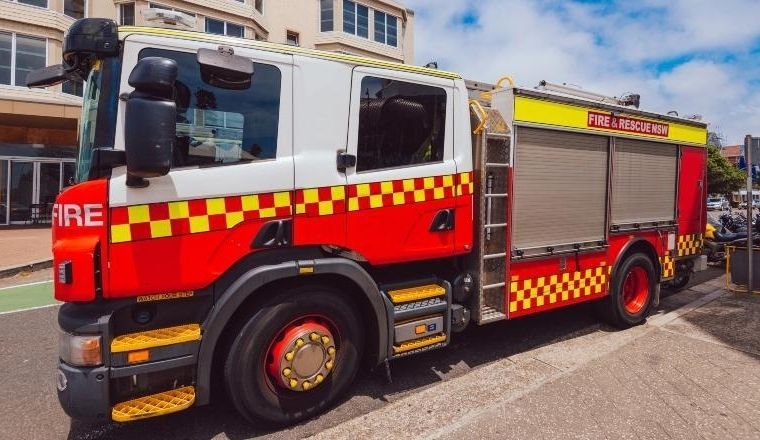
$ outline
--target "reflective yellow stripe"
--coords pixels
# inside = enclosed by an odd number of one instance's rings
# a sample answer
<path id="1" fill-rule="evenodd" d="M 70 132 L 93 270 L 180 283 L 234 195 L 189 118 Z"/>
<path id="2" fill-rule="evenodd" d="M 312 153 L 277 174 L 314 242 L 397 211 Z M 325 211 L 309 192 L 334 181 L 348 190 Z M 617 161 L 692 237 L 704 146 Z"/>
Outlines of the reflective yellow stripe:
<path id="1" fill-rule="evenodd" d="M 129 26 L 120 26 L 119 31 L 119 38 L 123 40 L 130 35 L 140 35 L 161 36 L 187 40 L 227 44 L 234 46 L 251 48 L 292 55 L 300 55 L 348 63 L 357 65 L 390 69 L 400 71 L 450 79 L 462 79 L 459 74 L 440 70 L 411 65 L 331 52 L 307 49 L 294 46 L 278 44 L 254 40 L 215 35 L 198 32 L 170 29 Z"/>
<path id="2" fill-rule="evenodd" d="M 592 128 L 588 126 L 588 112 L 610 113 L 606 111 L 580 105 L 576 105 L 523 96 L 515 96 L 515 123 L 524 122 L 559 127 L 564 127 L 605 133 L 620 136 L 631 137 L 663 142 L 673 142 L 700 145 L 705 145 L 707 134 L 706 128 L 669 121 L 655 120 L 632 113 L 631 117 L 652 122 L 665 123 L 669 125 L 668 137 L 620 131 L 612 129 Z M 629 116 L 628 114 L 621 111 L 621 116 Z"/>

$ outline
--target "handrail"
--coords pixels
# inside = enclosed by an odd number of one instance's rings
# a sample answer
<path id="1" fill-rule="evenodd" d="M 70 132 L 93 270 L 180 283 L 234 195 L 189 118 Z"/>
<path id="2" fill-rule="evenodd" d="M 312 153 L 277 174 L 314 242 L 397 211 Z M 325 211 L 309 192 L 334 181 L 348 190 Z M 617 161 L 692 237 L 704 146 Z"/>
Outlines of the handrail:
<path id="1" fill-rule="evenodd" d="M 509 82 L 509 88 L 515 88 L 515 83 L 512 77 L 508 75 L 504 75 L 498 79 L 495 85 L 495 89 L 499 89 L 505 81 Z M 492 91 L 485 91 L 480 94 L 480 98 L 489 101 L 492 99 Z"/>
<path id="2" fill-rule="evenodd" d="M 488 119 L 488 114 L 483 107 L 478 101 L 473 99 L 474 100 L 470 100 L 470 107 L 473 109 L 480 120 L 479 124 L 473 129 L 473 133 L 477 135 L 481 133 L 484 129 Z"/>

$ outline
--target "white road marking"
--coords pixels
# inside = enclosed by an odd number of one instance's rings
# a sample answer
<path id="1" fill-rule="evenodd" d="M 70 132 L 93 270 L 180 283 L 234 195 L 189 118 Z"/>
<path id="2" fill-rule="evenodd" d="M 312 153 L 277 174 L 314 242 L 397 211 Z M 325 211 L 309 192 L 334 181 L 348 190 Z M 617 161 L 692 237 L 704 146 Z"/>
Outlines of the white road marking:
<path id="1" fill-rule="evenodd" d="M 35 310 L 47 308 L 54 307 L 61 305 L 60 303 L 54 303 L 56 304 L 51 304 L 23 309 L 16 310 L 4 312 L 0 312 L 0 316 L 10 314 L 22 312 Z"/>
<path id="2" fill-rule="evenodd" d="M 29 283 L 0 288 L 0 291 L 10 289 L 21 287 L 36 285 L 48 283 L 52 283 L 54 281 L 52 280 L 45 280 L 47 281 L 42 281 Z"/>

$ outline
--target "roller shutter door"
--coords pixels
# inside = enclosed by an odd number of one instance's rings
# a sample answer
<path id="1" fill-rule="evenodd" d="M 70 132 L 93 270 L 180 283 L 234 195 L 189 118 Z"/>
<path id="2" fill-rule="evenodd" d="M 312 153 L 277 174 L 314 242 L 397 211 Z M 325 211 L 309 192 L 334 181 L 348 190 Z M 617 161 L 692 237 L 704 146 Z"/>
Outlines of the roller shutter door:
<path id="1" fill-rule="evenodd" d="M 613 165 L 612 209 L 612 225 L 624 228 L 638 224 L 643 227 L 648 223 L 673 221 L 675 217 L 675 208 L 677 165 L 677 146 L 670 144 L 616 138 Z"/>
<path id="2" fill-rule="evenodd" d="M 554 247 L 556 251 L 571 249 L 573 244 L 595 243 L 605 239 L 606 199 L 608 176 L 609 137 L 542 129 L 518 127 L 516 134 L 514 185 L 514 199 L 512 217 L 513 248 L 524 252 L 525 256 L 547 252 L 546 247 Z"/>

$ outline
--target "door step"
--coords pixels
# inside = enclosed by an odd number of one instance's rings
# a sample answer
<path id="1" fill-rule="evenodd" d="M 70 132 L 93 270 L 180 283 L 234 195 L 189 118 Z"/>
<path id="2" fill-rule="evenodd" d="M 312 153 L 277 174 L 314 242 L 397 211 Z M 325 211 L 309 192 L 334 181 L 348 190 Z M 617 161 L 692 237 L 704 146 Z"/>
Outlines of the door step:
<path id="1" fill-rule="evenodd" d="M 389 351 L 389 358 L 395 358 L 433 349 L 445 347 L 448 343 L 451 325 L 451 289 L 448 282 L 435 279 L 396 284 L 391 286 L 384 286 L 383 291 L 389 318 L 392 323 Z"/>
<path id="2" fill-rule="evenodd" d="M 201 340 L 201 330 L 199 324 L 186 324 L 177 326 L 127 334 L 115 337 L 111 343 L 111 353 L 118 353 L 152 348 Z"/>
<path id="3" fill-rule="evenodd" d="M 193 405 L 195 401 L 195 390 L 193 386 L 187 386 L 180 388 L 142 397 L 116 404 L 112 409 L 112 419 L 117 422 L 128 422 L 166 415 L 186 409 Z"/>

